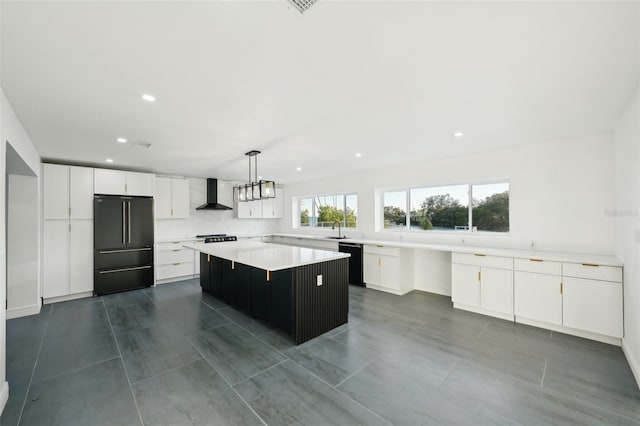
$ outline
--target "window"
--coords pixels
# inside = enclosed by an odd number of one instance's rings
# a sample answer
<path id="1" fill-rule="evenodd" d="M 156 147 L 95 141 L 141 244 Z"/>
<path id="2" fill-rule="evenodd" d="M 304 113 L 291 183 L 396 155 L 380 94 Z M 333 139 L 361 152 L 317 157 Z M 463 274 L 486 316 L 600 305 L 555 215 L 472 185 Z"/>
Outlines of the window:
<path id="1" fill-rule="evenodd" d="M 298 198 L 298 208 L 299 216 L 298 227 L 321 228 L 331 228 L 336 220 L 340 222 L 342 227 L 349 228 L 357 228 L 357 194 L 338 194 Z"/>
<path id="2" fill-rule="evenodd" d="M 383 228 L 387 230 L 434 231 L 466 231 L 509 232 L 509 182 L 499 182 L 488 184 L 466 184 L 415 188 L 399 191 L 383 192 Z"/>

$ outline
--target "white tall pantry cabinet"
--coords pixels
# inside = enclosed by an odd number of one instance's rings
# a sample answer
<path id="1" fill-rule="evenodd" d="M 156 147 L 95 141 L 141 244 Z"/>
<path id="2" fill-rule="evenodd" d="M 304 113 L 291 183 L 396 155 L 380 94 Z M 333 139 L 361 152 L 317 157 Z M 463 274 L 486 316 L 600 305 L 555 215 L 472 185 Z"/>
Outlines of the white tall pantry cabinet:
<path id="1" fill-rule="evenodd" d="M 49 299 L 61 300 L 66 296 L 93 292 L 93 168 L 48 164 L 43 164 L 43 287 L 42 292 L 45 302 Z"/>

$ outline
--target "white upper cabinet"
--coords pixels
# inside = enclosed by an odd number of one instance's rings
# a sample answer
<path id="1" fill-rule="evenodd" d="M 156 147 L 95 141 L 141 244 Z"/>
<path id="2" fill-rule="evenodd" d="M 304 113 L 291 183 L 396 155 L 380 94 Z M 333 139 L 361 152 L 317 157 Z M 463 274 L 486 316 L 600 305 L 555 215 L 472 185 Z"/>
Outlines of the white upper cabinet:
<path id="1" fill-rule="evenodd" d="M 43 181 L 44 219 L 69 219 L 69 166 L 50 164 L 43 164 Z"/>
<path id="2" fill-rule="evenodd" d="M 94 193 L 98 194 L 117 195 L 146 196 L 154 196 L 154 174 L 125 171 L 105 169 L 94 169 Z"/>
<path id="3" fill-rule="evenodd" d="M 84 167 L 49 164 L 43 164 L 43 185 L 44 219 L 93 219 L 93 169 Z"/>
<path id="4" fill-rule="evenodd" d="M 266 219 L 281 218 L 283 217 L 284 208 L 283 191 L 277 187 L 275 193 L 277 197 L 268 199 L 262 200 L 262 217 Z"/>
<path id="5" fill-rule="evenodd" d="M 69 171 L 69 184 L 70 216 L 71 219 L 93 219 L 93 169 L 91 168 L 70 166 Z"/>
<path id="6" fill-rule="evenodd" d="M 155 182 L 156 187 L 155 198 L 155 219 L 189 218 L 190 209 L 190 189 L 189 180 L 185 179 L 181 179 L 164 177 L 156 177 Z"/>

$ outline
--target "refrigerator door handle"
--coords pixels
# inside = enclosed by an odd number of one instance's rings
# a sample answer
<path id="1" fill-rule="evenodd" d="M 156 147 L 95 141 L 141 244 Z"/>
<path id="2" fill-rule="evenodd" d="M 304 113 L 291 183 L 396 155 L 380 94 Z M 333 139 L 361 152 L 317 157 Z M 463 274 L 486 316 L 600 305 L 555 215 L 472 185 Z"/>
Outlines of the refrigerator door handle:
<path id="1" fill-rule="evenodd" d="M 125 217 L 125 203 L 126 202 L 122 201 L 122 243 L 125 244 L 125 234 L 126 230 L 125 223 L 126 218 Z"/>
<path id="2" fill-rule="evenodd" d="M 99 274 L 107 274 L 121 272 L 129 271 L 146 269 L 150 269 L 152 267 L 150 266 L 142 266 L 140 267 L 136 267 L 124 268 L 113 270 L 99 271 Z"/>
<path id="3" fill-rule="evenodd" d="M 141 248 L 137 249 L 132 249 L 112 250 L 102 250 L 97 253 L 101 254 L 122 253 L 129 252 L 148 251 L 152 250 L 150 249 L 152 248 Z"/>
<path id="4" fill-rule="evenodd" d="M 131 241 L 131 203 L 132 202 L 128 201 L 128 236 L 129 234 L 128 242 L 130 245 Z"/>

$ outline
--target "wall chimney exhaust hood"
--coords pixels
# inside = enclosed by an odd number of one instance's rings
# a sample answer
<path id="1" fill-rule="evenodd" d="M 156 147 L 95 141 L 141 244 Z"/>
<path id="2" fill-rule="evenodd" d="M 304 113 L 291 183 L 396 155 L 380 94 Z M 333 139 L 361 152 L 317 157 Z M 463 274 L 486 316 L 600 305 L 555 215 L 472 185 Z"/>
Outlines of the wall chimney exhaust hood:
<path id="1" fill-rule="evenodd" d="M 195 209 L 197 210 L 232 210 L 232 208 L 218 203 L 218 179 L 208 178 L 207 181 L 207 203 L 200 206 Z"/>

